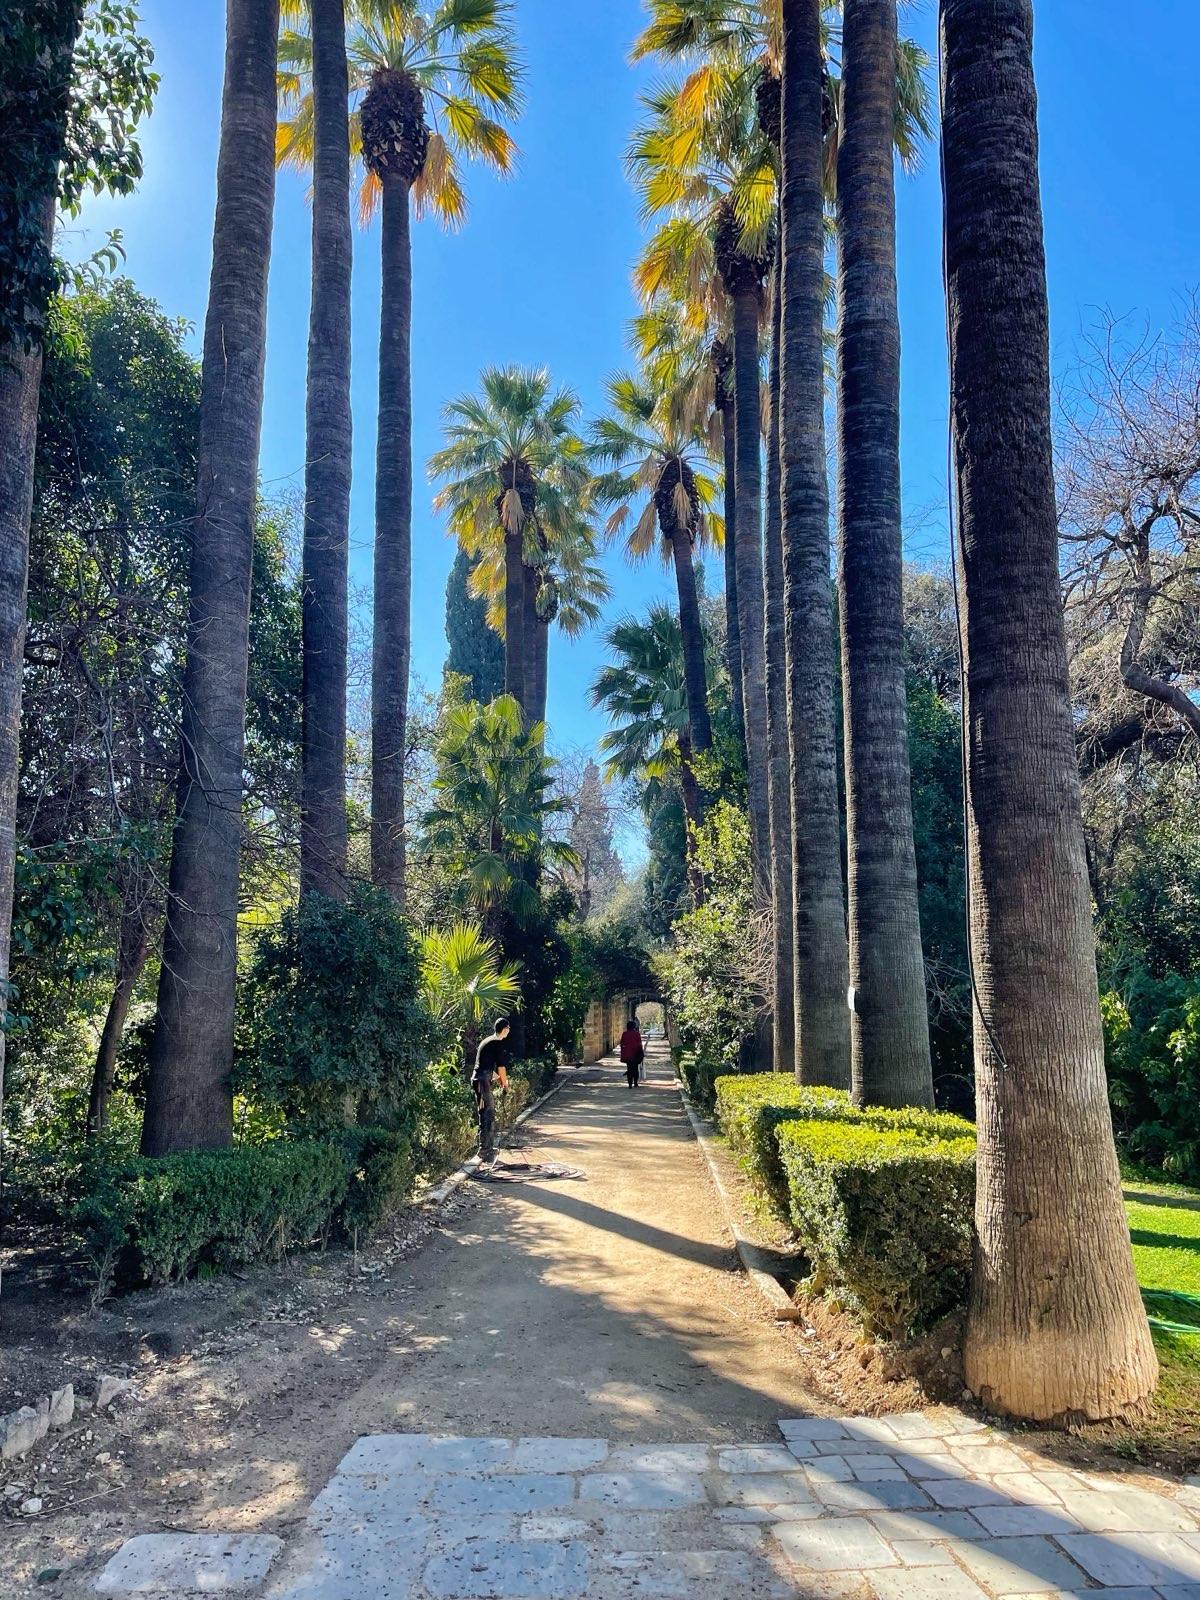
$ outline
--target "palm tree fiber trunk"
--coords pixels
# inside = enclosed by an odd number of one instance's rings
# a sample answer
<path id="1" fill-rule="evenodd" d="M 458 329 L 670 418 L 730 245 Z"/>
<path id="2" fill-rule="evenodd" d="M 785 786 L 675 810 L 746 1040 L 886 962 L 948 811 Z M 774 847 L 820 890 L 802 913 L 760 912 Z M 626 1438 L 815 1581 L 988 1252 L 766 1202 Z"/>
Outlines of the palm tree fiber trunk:
<path id="1" fill-rule="evenodd" d="M 346 785 L 347 597 L 352 435 L 350 396 L 352 245 L 345 0 L 311 0 L 315 134 L 311 306 L 308 350 L 306 482 L 303 560 L 303 802 L 301 818 L 301 895 L 315 891 L 337 899 L 345 895 L 347 844 Z"/>
<path id="2" fill-rule="evenodd" d="M 736 544 L 737 540 L 736 511 L 736 428 L 734 399 L 731 390 L 722 399 L 721 409 L 724 473 L 724 516 L 725 520 L 724 573 L 726 632 L 726 665 L 730 680 L 732 706 L 736 736 L 744 752 L 745 742 L 745 715 L 743 698 L 741 649 L 737 594 Z"/>
<path id="3" fill-rule="evenodd" d="M 710 749 L 712 742 L 711 727 L 707 703 L 707 684 L 703 633 L 700 615 L 691 537 L 686 527 L 678 519 L 670 538 L 677 586 L 691 746 L 694 753 L 701 754 Z"/>
<path id="4" fill-rule="evenodd" d="M 780 322 L 779 263 L 773 276 L 770 391 L 771 403 L 767 449 L 767 490 L 764 526 L 764 587 L 766 704 L 774 974 L 774 1071 L 792 1073 L 796 1070 L 791 828 L 791 794 L 788 750 L 785 627 L 779 437 Z"/>
<path id="5" fill-rule="evenodd" d="M 794 947 L 798 1079 L 802 1081 L 849 1088 L 848 957 L 843 894 L 837 777 L 838 751 L 834 704 L 835 661 L 824 419 L 824 255 L 822 165 L 822 72 L 819 0 L 783 0 L 782 175 L 781 202 L 782 262 L 780 435 L 782 528 L 792 828 Z"/>
<path id="6" fill-rule="evenodd" d="M 193 527 L 179 791 L 170 870 L 168 904 L 142 1143 L 146 1155 L 227 1145 L 232 1137 L 232 1061 L 249 612 L 266 333 L 267 286 L 274 198 L 278 0 L 228 0 L 226 54 L 209 302 L 204 335 L 199 432 L 197 514 Z"/>
<path id="7" fill-rule="evenodd" d="M 401 178 L 390 174 L 383 177 L 382 230 L 382 292 L 379 377 L 379 417 L 376 471 L 372 693 L 372 806 L 371 839 L 372 881 L 404 906 L 406 858 L 404 796 L 411 616 L 412 413 L 411 398 L 411 258 L 409 185 Z"/>
<path id="8" fill-rule="evenodd" d="M 977 1244 L 965 1348 L 965 1379 L 990 1408 L 1037 1420 L 1108 1418 L 1141 1405 L 1154 1387 L 1156 1360 L 1134 1274 L 1109 1113 L 1060 593 L 1051 436 L 1047 305 L 1029 0 L 941 0 L 943 160 L 952 411 L 965 629 L 969 930 L 976 982 L 975 1065 L 978 1108 Z"/>
<path id="9" fill-rule="evenodd" d="M 526 626 L 526 589 L 523 533 L 510 531 L 505 533 L 505 669 L 504 692 L 516 700 L 523 714 L 527 716 L 526 697 L 527 658 Z"/>
<path id="10" fill-rule="evenodd" d="M 894 160 L 897 39 L 896 0 L 844 0 L 842 126 L 838 155 L 837 214 L 840 259 L 838 332 L 839 566 L 847 820 L 850 982 L 856 995 L 851 1018 L 852 1087 L 855 1104 L 933 1107 L 933 1086 L 912 815 L 904 661 L 900 481 L 900 333 L 896 286 Z"/>

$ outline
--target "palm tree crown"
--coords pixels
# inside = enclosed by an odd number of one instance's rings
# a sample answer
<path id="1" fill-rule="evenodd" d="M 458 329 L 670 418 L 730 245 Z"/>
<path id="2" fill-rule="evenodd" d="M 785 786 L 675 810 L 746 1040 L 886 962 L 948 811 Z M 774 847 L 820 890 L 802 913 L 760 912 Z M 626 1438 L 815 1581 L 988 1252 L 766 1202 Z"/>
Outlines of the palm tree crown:
<path id="1" fill-rule="evenodd" d="M 460 173 L 461 158 L 478 159 L 505 174 L 513 167 L 517 149 L 504 123 L 521 109 L 520 72 L 512 26 L 512 6 L 503 0 L 446 0 L 434 7 L 411 0 L 347 0 L 347 47 L 351 103 L 351 155 L 363 170 L 358 202 L 363 222 L 378 208 L 384 175 L 397 175 L 410 184 L 415 215 L 435 214 L 448 227 L 459 227 L 465 219 L 466 203 Z M 308 170 L 313 154 L 312 42 L 308 22 L 308 0 L 284 0 L 281 13 L 285 26 L 280 36 L 278 84 L 283 115 L 277 128 L 278 163 Z"/>
<path id="2" fill-rule="evenodd" d="M 606 643 L 616 659 L 601 669 L 589 691 L 592 706 L 603 709 L 613 726 L 600 740 L 607 778 L 662 780 L 669 777 L 679 764 L 681 741 L 685 747 L 689 727 L 681 631 L 677 616 L 664 603 L 652 606 L 645 620 L 626 616 L 606 634 Z"/>

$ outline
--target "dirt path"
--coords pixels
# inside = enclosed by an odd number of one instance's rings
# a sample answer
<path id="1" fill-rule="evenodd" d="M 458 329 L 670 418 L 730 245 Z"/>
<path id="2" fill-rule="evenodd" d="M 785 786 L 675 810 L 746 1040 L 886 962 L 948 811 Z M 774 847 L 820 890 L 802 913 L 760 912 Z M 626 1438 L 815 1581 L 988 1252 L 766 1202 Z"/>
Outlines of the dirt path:
<path id="1" fill-rule="evenodd" d="M 39 1569 L 62 1567 L 51 1593 L 82 1596 L 99 1563 L 127 1534 L 168 1528 L 285 1530 L 297 1521 L 355 1437 L 379 1431 L 601 1436 L 619 1441 L 771 1441 L 777 1419 L 828 1411 L 805 1378 L 814 1368 L 800 1333 L 773 1322 L 739 1270 L 664 1055 L 651 1058 L 643 1089 L 629 1091 L 615 1066 L 572 1073 L 560 1093 L 521 1132 L 522 1160 L 562 1162 L 584 1170 L 582 1180 L 465 1186 L 416 1252 L 401 1260 L 361 1261 L 357 1277 L 342 1267 L 297 1262 L 290 1275 L 261 1274 L 259 1296 L 241 1294 L 243 1320 L 187 1356 L 156 1364 L 138 1379 L 145 1400 L 113 1425 L 98 1422 L 81 1451 L 60 1446 L 60 1482 L 26 1464 L 27 1487 L 48 1497 L 42 1518 L 0 1521 L 0 1594 L 31 1592 Z M 186 1316 L 188 1289 L 175 1292 Z"/>

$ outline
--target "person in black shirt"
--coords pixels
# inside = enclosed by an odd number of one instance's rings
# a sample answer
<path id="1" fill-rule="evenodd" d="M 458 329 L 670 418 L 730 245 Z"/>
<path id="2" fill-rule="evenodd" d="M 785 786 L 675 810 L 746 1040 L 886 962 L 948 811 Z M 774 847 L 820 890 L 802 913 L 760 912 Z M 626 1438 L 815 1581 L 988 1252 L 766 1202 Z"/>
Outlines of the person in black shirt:
<path id="1" fill-rule="evenodd" d="M 511 1024 L 506 1020 L 500 1018 L 489 1036 L 480 1043 L 470 1084 L 474 1093 L 479 1132 L 479 1158 L 482 1165 L 495 1162 L 496 1153 L 494 1133 L 495 1117 L 493 1078 L 497 1079 L 501 1090 L 507 1090 L 507 1040 Z"/>

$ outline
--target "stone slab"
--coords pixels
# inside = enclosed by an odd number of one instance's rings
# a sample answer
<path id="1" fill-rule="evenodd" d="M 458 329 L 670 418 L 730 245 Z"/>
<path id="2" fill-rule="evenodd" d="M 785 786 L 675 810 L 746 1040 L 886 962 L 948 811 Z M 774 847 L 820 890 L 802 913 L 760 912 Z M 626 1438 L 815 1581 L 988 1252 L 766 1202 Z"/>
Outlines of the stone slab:
<path id="1" fill-rule="evenodd" d="M 1044 1594 L 1081 1587 L 1079 1570 L 1050 1539 L 1042 1537 L 1011 1537 L 959 1543 L 954 1550 L 958 1559 L 982 1585 L 998 1597 Z"/>
<path id="2" fill-rule="evenodd" d="M 489 1471 L 504 1465 L 513 1453 L 513 1444 L 509 1440 L 497 1438 L 472 1438 L 418 1434 L 381 1434 L 361 1437 L 343 1459 L 338 1468 L 340 1473 L 351 1475 L 397 1474 L 405 1472 L 438 1473 L 475 1473 Z"/>
<path id="3" fill-rule="evenodd" d="M 426 1566 L 422 1580 L 424 1588 L 438 1600 L 477 1600 L 481 1597 L 497 1596 L 509 1600 L 575 1600 L 587 1587 L 590 1566 L 588 1552 L 581 1542 L 470 1540 L 452 1550 L 434 1557 Z"/>
<path id="4" fill-rule="evenodd" d="M 799 1462 L 784 1445 L 760 1445 L 719 1449 L 717 1459 L 719 1469 L 723 1472 L 735 1474 L 777 1473 L 802 1470 Z"/>
<path id="5" fill-rule="evenodd" d="M 819 1571 L 864 1571 L 898 1564 L 898 1558 L 871 1524 L 863 1518 L 846 1517 L 812 1522 L 781 1523 L 775 1526 L 774 1535 L 787 1557 L 800 1568 Z"/>
<path id="6" fill-rule="evenodd" d="M 875 1573 L 871 1580 L 877 1600 L 988 1600 L 986 1592 L 957 1568 L 933 1566 L 918 1570 L 888 1571 Z"/>
<path id="7" fill-rule="evenodd" d="M 544 1438 L 523 1438 L 518 1441 L 512 1455 L 504 1462 L 505 1470 L 516 1472 L 530 1471 L 552 1473 L 585 1471 L 601 1465 L 610 1453 L 609 1441 L 601 1439 L 548 1437 Z"/>
<path id="8" fill-rule="evenodd" d="M 701 1503 L 705 1500 L 704 1484 L 697 1474 L 680 1471 L 628 1471 L 584 1475 L 579 1481 L 580 1500 L 630 1510 L 670 1510 Z"/>
<path id="9" fill-rule="evenodd" d="M 100 1594 L 131 1594 L 170 1591 L 196 1592 L 246 1591 L 261 1585 L 283 1545 L 279 1537 L 263 1534 L 222 1536 L 218 1534 L 166 1533 L 140 1535 L 126 1541 L 106 1565 L 93 1588 Z"/>

